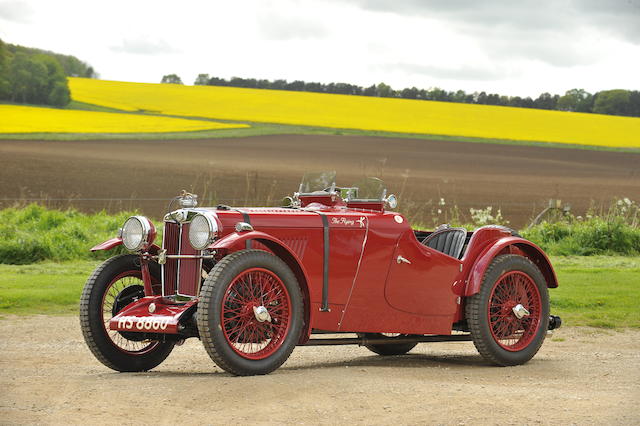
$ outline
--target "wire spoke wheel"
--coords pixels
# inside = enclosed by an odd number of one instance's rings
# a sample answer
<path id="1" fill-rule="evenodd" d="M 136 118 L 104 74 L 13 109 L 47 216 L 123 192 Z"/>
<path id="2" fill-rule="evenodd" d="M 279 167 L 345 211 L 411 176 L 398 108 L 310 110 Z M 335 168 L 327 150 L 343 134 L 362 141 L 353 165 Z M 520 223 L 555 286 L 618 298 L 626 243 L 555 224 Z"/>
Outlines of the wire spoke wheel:
<path id="1" fill-rule="evenodd" d="M 159 342 L 151 340 L 136 339 L 135 336 L 139 333 L 131 333 L 115 331 L 109 329 L 109 322 L 120 310 L 130 303 L 144 296 L 144 284 L 141 278 L 141 274 L 140 270 L 125 271 L 114 278 L 107 287 L 102 300 L 102 321 L 105 332 L 113 345 L 120 350 L 130 355 L 140 355 L 146 353 L 154 348 Z"/>
<path id="2" fill-rule="evenodd" d="M 229 344 L 239 355 L 249 359 L 263 359 L 271 355 L 281 346 L 289 328 L 290 320 L 290 298 L 287 290 L 280 278 L 271 271 L 261 268 L 252 268 L 241 273 L 229 284 L 222 303 L 221 318 L 224 334 Z M 268 313 L 268 319 L 261 320 L 257 313 L 259 309 Z"/>
<path id="3" fill-rule="evenodd" d="M 303 324 L 302 315 L 304 311 L 301 292 L 296 277 L 284 261 L 272 254 L 262 250 L 242 250 L 228 255 L 216 264 L 203 284 L 198 305 L 197 322 L 201 339 L 206 351 L 218 366 L 234 375 L 249 375 L 266 374 L 274 370 L 286 361 L 298 341 Z"/>
<path id="4" fill-rule="evenodd" d="M 492 335 L 498 344 L 503 348 L 510 351 L 519 351 L 528 346 L 534 338 L 540 324 L 541 308 L 541 298 L 537 286 L 531 277 L 522 271 L 512 271 L 506 273 L 497 280 L 492 290 L 488 312 L 488 318 Z M 520 319 L 514 311 L 519 305 L 529 313 Z"/>
<path id="5" fill-rule="evenodd" d="M 175 342 L 169 341 L 149 340 L 144 334 L 132 331 L 114 331 L 109 329 L 109 322 L 115 315 L 128 305 L 145 296 L 139 256 L 135 255 L 121 255 L 110 258 L 96 268 L 85 284 L 80 302 L 80 323 L 85 342 L 95 357 L 106 366 L 117 371 L 147 371 L 162 363 L 172 351 Z M 149 271 L 153 280 L 158 281 L 160 277 L 160 266 L 156 263 L 149 263 Z"/>
<path id="6" fill-rule="evenodd" d="M 474 344 L 481 355 L 487 360 L 495 364 L 505 366 L 522 364 L 530 360 L 537 352 L 545 339 L 549 320 L 549 303 L 547 283 L 543 275 L 536 265 L 529 259 L 519 255 L 508 254 L 497 256 L 486 270 L 479 292 L 466 300 L 466 318 Z"/>

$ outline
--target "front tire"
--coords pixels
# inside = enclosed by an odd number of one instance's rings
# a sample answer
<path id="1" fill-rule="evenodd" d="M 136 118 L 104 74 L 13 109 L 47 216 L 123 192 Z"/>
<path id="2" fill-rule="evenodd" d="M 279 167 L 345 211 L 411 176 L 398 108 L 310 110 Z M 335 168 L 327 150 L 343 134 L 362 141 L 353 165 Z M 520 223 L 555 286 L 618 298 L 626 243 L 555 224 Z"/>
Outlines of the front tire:
<path id="1" fill-rule="evenodd" d="M 139 256 L 127 254 L 110 258 L 97 267 L 86 283 L 80 301 L 80 323 L 85 342 L 95 357 L 106 366 L 119 372 L 134 372 L 150 370 L 164 361 L 172 351 L 175 343 L 145 340 L 140 339 L 138 333 L 121 332 L 109 330 L 109 321 L 123 308 L 130 303 L 144 296 L 144 289 L 141 277 L 141 269 Z M 151 277 L 159 282 L 160 268 L 157 263 L 149 263 Z"/>
<path id="2" fill-rule="evenodd" d="M 201 289 L 197 315 L 197 324 L 204 347 L 211 358 L 219 367 L 232 374 L 242 376 L 267 374 L 276 369 L 286 361 L 298 342 L 303 323 L 303 301 L 297 280 L 291 269 L 279 258 L 262 250 L 242 250 L 226 256 L 212 269 Z"/>
<path id="3" fill-rule="evenodd" d="M 517 255 L 500 255 L 493 260 L 486 272 L 479 292 L 466 300 L 466 317 L 475 347 L 486 360 L 499 366 L 512 366 L 526 363 L 535 355 L 541 346 L 547 333 L 549 317 L 549 302 L 548 289 L 544 277 L 535 264 L 525 257 Z"/>

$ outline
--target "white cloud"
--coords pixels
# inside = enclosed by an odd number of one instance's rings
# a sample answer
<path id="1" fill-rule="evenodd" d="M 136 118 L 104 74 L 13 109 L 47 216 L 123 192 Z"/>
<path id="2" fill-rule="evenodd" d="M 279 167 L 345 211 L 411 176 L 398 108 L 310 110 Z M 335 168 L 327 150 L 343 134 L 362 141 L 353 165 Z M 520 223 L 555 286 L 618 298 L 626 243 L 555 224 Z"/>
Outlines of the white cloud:
<path id="1" fill-rule="evenodd" d="M 113 0 L 107 3 L 67 0 L 0 1 L 0 38 L 7 42 L 72 54 L 89 63 L 106 79 L 159 82 L 163 74 L 176 73 L 187 83 L 192 83 L 199 72 L 227 78 L 232 76 L 329 82 L 348 82 L 366 86 L 383 81 L 398 89 L 413 86 L 424 88 L 437 86 L 449 90 L 484 91 L 511 95 L 534 96 L 546 91 L 557 93 L 576 87 L 594 91 L 615 87 L 638 89 L 637 77 L 640 73 L 640 49 L 639 0 L 614 0 L 603 2 L 592 0 L 536 1 L 530 0 L 454 1 L 405 0 L 401 2 L 377 0 L 303 0 L 189 1 L 181 3 L 144 0 L 134 1 Z M 24 12 L 7 17 L 6 4 L 20 4 Z"/>

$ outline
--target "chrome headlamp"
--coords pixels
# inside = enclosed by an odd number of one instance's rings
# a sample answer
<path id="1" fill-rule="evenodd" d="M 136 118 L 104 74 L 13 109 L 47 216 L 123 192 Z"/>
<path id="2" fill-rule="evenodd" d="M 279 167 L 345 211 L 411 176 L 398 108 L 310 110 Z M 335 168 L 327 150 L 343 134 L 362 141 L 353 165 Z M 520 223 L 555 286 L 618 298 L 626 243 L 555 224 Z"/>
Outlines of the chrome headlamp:
<path id="1" fill-rule="evenodd" d="M 123 245 L 130 251 L 137 251 L 147 247 L 152 244 L 156 235 L 155 228 L 151 222 L 145 216 L 132 216 L 126 220 L 122 228 L 121 235 L 123 241 Z"/>
<path id="2" fill-rule="evenodd" d="M 189 241 L 192 247 L 197 250 L 204 250 L 211 244 L 218 235 L 219 229 L 217 221 L 214 215 L 208 212 L 202 212 L 204 213 L 199 213 L 192 218 L 189 230 Z"/>

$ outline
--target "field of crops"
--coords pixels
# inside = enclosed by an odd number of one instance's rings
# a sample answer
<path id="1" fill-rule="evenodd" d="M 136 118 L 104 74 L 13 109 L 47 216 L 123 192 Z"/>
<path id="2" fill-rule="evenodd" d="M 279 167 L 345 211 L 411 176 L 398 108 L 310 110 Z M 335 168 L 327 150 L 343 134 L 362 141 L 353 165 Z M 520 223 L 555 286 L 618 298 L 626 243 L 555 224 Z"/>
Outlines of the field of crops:
<path id="1" fill-rule="evenodd" d="M 225 87 L 134 83 L 72 78 L 70 84 L 73 98 L 78 101 L 130 111 L 151 111 L 164 114 L 218 119 L 378 131 L 561 143 L 628 148 L 640 147 L 640 118 L 623 117 L 518 108 L 400 99 Z"/>
<path id="2" fill-rule="evenodd" d="M 0 105 L 0 133 L 155 133 L 192 131 L 235 128 L 248 126 L 241 124 L 218 123 L 218 122 L 135 114 L 72 110 L 11 105 Z"/>

